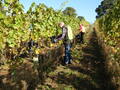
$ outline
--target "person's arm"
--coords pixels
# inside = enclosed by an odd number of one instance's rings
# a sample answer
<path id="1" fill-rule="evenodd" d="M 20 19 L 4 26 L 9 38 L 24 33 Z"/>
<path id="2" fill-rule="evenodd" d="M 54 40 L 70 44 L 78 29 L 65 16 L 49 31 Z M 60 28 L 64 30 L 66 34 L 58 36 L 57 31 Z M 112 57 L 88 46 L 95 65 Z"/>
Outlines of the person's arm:
<path id="1" fill-rule="evenodd" d="M 63 27 L 62 34 L 58 39 L 57 37 L 57 40 L 61 40 L 64 39 L 65 36 L 67 32 L 67 30 L 68 29 L 64 28 Z"/>
<path id="2" fill-rule="evenodd" d="M 57 36 L 56 35 L 56 39 L 61 37 L 63 35 L 61 34 Z"/>

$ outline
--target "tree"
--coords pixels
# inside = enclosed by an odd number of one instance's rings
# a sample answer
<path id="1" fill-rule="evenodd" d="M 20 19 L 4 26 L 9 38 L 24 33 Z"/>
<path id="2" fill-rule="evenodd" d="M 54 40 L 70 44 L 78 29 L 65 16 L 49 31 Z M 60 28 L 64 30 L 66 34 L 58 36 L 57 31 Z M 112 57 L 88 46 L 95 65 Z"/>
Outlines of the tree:
<path id="1" fill-rule="evenodd" d="M 70 16 L 72 16 L 76 17 L 77 16 L 76 11 L 75 9 L 71 7 L 67 7 L 63 12 L 63 14 Z"/>
<path id="2" fill-rule="evenodd" d="M 77 18 L 81 21 L 81 20 L 85 20 L 86 19 L 82 16 L 78 16 Z"/>
<path id="3" fill-rule="evenodd" d="M 115 0 L 105 0 L 101 2 L 101 5 L 97 6 L 99 7 L 95 9 L 97 10 L 95 10 L 97 14 L 96 18 L 98 18 L 107 13 L 108 10 L 112 8 Z"/>

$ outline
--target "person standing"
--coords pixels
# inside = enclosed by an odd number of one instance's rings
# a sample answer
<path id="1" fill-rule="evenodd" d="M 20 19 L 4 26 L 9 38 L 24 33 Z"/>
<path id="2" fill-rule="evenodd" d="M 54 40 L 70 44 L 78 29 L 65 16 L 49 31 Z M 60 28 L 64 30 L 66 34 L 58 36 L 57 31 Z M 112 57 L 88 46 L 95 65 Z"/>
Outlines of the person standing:
<path id="1" fill-rule="evenodd" d="M 80 43 L 84 43 L 84 35 L 86 31 L 85 32 L 85 28 L 82 23 L 81 25 L 80 23 Z"/>
<path id="2" fill-rule="evenodd" d="M 70 26 L 67 26 L 63 23 L 65 22 L 60 22 L 59 25 L 62 29 L 62 34 L 58 36 L 60 37 L 54 39 L 54 42 L 58 42 L 59 40 L 63 40 L 65 51 L 64 64 L 71 64 L 72 59 L 71 54 L 71 42 L 73 38 L 73 34 L 71 29 Z"/>

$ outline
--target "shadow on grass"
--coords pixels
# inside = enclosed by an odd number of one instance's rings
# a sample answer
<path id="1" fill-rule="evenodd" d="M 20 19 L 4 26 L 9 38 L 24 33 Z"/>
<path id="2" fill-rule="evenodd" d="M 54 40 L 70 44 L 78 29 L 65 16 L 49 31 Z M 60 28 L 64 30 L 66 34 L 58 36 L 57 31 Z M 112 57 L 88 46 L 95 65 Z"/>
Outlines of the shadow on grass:
<path id="1" fill-rule="evenodd" d="M 57 80 L 55 80 L 58 84 L 62 84 L 69 85 L 73 86 L 76 90 L 97 90 L 97 89 L 94 84 L 95 83 L 93 83 L 87 78 L 80 78 L 80 77 L 75 75 L 75 74 L 70 75 L 66 75 L 66 73 L 63 73 L 59 74 L 56 76 L 53 77 L 57 77 Z M 56 78 L 52 78 L 53 80 Z M 63 90 L 64 90 L 64 89 L 63 88 Z"/>
<path id="2" fill-rule="evenodd" d="M 100 88 L 98 89 L 103 90 L 115 90 L 115 88 L 113 84 L 112 86 L 111 79 L 111 78 L 107 71 L 106 60 L 106 56 L 104 52 L 104 50 L 101 45 L 97 38 L 98 38 L 95 31 L 93 31 L 92 35 L 89 42 L 88 47 L 87 45 L 84 49 L 83 47 L 84 56 L 83 54 L 83 60 L 82 58 L 81 63 L 85 66 L 90 70 L 96 73 L 92 74 L 91 75 L 92 79 L 94 79 L 97 84 L 98 84 Z"/>
<path id="3" fill-rule="evenodd" d="M 85 78 L 77 76 L 72 74 L 73 75 L 66 75 L 65 73 L 59 74 L 58 75 L 56 80 L 55 81 L 60 84 L 64 84 L 71 85 L 77 90 L 116 90 L 114 86 L 111 82 L 111 78 L 109 74 L 107 73 L 106 64 L 106 59 L 105 54 L 103 49 L 99 43 L 97 38 L 98 38 L 95 31 L 91 34 L 90 40 L 87 46 L 82 49 L 83 53 L 83 57 L 80 63 L 83 66 L 77 66 L 75 65 L 67 66 L 71 69 L 79 72 L 84 74 L 88 76 L 90 76 L 91 79 L 90 79 L 87 77 Z"/>
<path id="4" fill-rule="evenodd" d="M 34 90 L 38 83 L 38 72 L 34 69 L 32 68 L 34 67 L 32 63 L 28 62 L 24 63 L 23 63 L 19 65 L 16 65 L 19 63 L 15 63 L 11 65 L 9 71 L 8 69 L 8 74 L 3 76 L 0 80 L 1 80 L 1 82 L 0 86 L 1 90 L 23 90 L 21 89 L 26 90 Z"/>
<path id="5" fill-rule="evenodd" d="M 98 38 L 95 31 L 93 31 L 92 36 L 91 34 L 90 40 L 87 46 L 82 49 L 83 53 L 84 53 L 83 56 L 82 61 L 81 59 L 82 69 L 80 66 L 79 68 L 71 67 L 69 68 L 76 70 L 76 69 L 80 72 L 91 76 L 91 77 L 95 82 L 98 86 L 100 88 L 94 89 L 92 90 L 116 90 L 114 86 L 111 82 L 111 77 L 108 73 L 106 67 L 106 57 L 103 49 L 99 43 L 97 38 Z M 86 86 L 86 87 L 90 87 L 88 86 L 90 85 Z M 89 90 L 91 89 L 86 89 Z"/>
<path id="6" fill-rule="evenodd" d="M 44 80 L 47 75 L 48 74 L 44 71 L 42 72 L 38 72 L 38 68 L 39 67 L 35 66 L 36 65 L 32 62 L 27 61 L 21 64 L 18 64 L 18 62 L 11 65 L 9 71 L 8 69 L 8 74 L 4 75 L 0 75 L 0 90 L 34 90 L 38 87 L 37 86 L 42 84 L 43 82 L 44 84 Z M 51 72 L 55 69 L 57 64 L 52 65 L 50 68 L 49 66 L 49 71 L 46 72 Z"/>

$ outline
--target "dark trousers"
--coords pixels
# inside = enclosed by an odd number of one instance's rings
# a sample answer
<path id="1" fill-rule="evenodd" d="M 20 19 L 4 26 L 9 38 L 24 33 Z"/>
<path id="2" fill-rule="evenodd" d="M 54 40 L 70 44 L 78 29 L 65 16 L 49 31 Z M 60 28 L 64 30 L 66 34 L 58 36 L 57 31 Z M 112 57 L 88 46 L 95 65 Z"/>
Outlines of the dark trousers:
<path id="1" fill-rule="evenodd" d="M 71 49 L 70 51 L 71 47 L 71 44 L 65 44 L 65 52 L 64 63 L 66 64 L 71 63 L 72 58 L 71 55 Z"/>
<path id="2" fill-rule="evenodd" d="M 80 42 L 83 43 L 84 43 L 84 33 L 82 32 L 80 32 Z"/>

